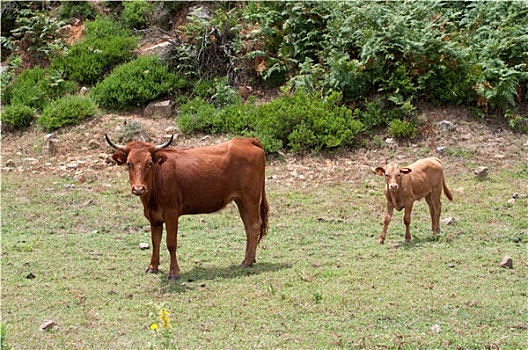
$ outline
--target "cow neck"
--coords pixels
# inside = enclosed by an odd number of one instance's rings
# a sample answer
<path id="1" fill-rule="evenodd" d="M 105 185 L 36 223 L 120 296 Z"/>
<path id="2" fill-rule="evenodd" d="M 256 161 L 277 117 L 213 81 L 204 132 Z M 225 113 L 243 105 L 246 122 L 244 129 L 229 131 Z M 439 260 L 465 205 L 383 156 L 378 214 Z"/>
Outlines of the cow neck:
<path id="1" fill-rule="evenodd" d="M 148 189 L 147 193 L 141 196 L 141 200 L 145 208 L 147 208 L 152 211 L 157 210 L 159 200 L 160 200 L 159 196 L 163 193 L 162 188 L 162 181 L 159 169 L 160 165 L 154 164 L 152 169 L 152 173 L 147 184 L 146 184 Z"/>
<path id="2" fill-rule="evenodd" d="M 388 185 L 387 183 L 386 186 L 386 190 L 393 206 L 397 211 L 400 211 L 403 207 L 403 203 L 402 206 L 398 205 L 398 201 L 399 203 L 401 198 L 400 194 L 400 190 L 396 191 L 396 193 L 393 192 L 389 190 Z"/>

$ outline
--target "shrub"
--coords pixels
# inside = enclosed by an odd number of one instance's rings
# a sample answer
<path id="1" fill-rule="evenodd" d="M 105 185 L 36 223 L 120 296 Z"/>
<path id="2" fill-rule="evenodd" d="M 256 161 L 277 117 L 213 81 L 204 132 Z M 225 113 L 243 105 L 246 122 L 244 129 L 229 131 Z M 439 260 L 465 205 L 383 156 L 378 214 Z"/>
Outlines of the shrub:
<path id="1" fill-rule="evenodd" d="M 67 94 L 74 93 L 77 89 L 77 85 L 73 82 L 65 81 L 62 77 L 62 73 L 57 71 L 36 67 L 34 68 L 25 70 L 13 80 L 11 84 L 7 89 L 6 97 L 9 97 L 4 103 L 11 104 L 20 104 L 35 108 L 43 109 L 49 103 L 57 98 Z"/>
<path id="2" fill-rule="evenodd" d="M 186 81 L 175 73 L 169 72 L 167 66 L 154 56 L 144 56 L 115 68 L 109 76 L 104 80 L 96 85 L 92 91 L 92 95 L 99 104 L 104 107 L 114 109 L 129 109 L 136 106 L 143 106 L 161 96 L 168 94 L 186 86 Z"/>
<path id="3" fill-rule="evenodd" d="M 58 70 L 64 71 L 66 77 L 84 84 L 94 84 L 99 81 L 117 65 L 129 61 L 134 58 L 133 49 L 137 46 L 138 38 L 130 35 L 127 29 L 120 28 L 118 24 L 109 19 L 104 18 L 100 18 L 92 22 L 86 23 L 86 34 L 84 40 L 73 45 L 69 48 L 65 55 L 57 58 L 52 63 L 52 67 Z"/>
<path id="4" fill-rule="evenodd" d="M 29 126 L 34 117 L 34 110 L 30 107 L 23 105 L 14 104 L 16 105 L 10 105 L 5 107 L 1 113 L 0 118 L 1 122 L 6 124 L 13 129 L 21 129 Z"/>
<path id="5" fill-rule="evenodd" d="M 267 104 L 257 105 L 237 103 L 220 109 L 215 109 L 213 105 L 200 98 L 196 98 L 181 106 L 178 123 L 183 132 L 230 133 L 241 135 L 255 136 L 261 139 L 267 153 L 276 153 L 283 147 L 289 147 L 294 152 L 328 149 L 353 144 L 355 137 L 363 128 L 362 123 L 354 118 L 350 110 L 343 106 L 339 105 L 341 94 L 335 93 L 324 98 L 299 92 L 293 95 L 287 95 L 272 101 Z"/>
<path id="6" fill-rule="evenodd" d="M 393 137 L 397 139 L 411 139 L 416 137 L 417 128 L 409 121 L 405 120 L 393 119 L 389 124 L 387 131 L 389 136 Z"/>
<path id="7" fill-rule="evenodd" d="M 58 9 L 58 17 L 61 19 L 67 20 L 71 18 L 86 19 L 91 20 L 95 19 L 97 13 L 92 3 L 88 1 L 63 1 Z"/>
<path id="8" fill-rule="evenodd" d="M 148 22 L 149 16 L 152 12 L 154 8 L 153 5 L 144 0 L 133 0 L 123 2 L 124 9 L 121 15 L 121 19 L 126 27 L 132 29 L 144 29 Z"/>
<path id="9" fill-rule="evenodd" d="M 95 116 L 97 105 L 90 97 L 85 97 L 70 95 L 71 96 L 66 96 L 54 101 L 45 108 L 41 116 L 37 120 L 38 123 L 49 130 L 57 129 L 67 125 L 72 125 L 76 124 L 84 118 Z"/>

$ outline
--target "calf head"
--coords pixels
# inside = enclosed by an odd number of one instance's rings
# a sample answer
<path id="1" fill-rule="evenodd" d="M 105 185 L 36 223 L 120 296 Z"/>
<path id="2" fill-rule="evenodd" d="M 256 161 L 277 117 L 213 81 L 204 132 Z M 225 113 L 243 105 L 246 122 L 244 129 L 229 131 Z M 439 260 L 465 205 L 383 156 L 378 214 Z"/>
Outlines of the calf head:
<path id="1" fill-rule="evenodd" d="M 156 145 L 140 141 L 132 141 L 123 146 L 113 143 L 105 133 L 106 140 L 110 146 L 118 151 L 111 156 L 118 165 L 126 165 L 128 169 L 129 173 L 131 189 L 132 194 L 139 196 L 146 194 L 149 190 L 148 186 L 152 175 L 154 166 L 157 164 L 161 165 L 167 158 L 165 154 L 160 153 L 159 151 L 168 147 L 173 140 L 172 134 L 170 140 L 164 144 L 160 145 Z"/>
<path id="2" fill-rule="evenodd" d="M 385 176 L 385 180 L 388 188 L 391 192 L 395 192 L 401 187 L 402 175 L 409 174 L 412 170 L 406 167 L 402 168 L 396 163 L 391 162 L 385 166 L 385 168 L 381 167 L 377 167 L 375 170 L 376 174 L 380 176 Z"/>

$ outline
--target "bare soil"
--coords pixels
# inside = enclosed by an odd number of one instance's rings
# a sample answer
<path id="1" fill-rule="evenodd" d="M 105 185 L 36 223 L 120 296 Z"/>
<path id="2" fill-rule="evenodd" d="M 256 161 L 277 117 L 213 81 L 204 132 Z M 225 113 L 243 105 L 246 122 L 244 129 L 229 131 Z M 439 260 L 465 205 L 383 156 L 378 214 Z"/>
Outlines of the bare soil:
<path id="1" fill-rule="evenodd" d="M 461 108 L 429 109 L 420 115 L 421 125 L 421 137 L 410 141 L 391 141 L 382 133 L 362 141 L 363 145 L 352 149 L 344 149 L 316 154 L 290 154 L 272 155 L 268 157 L 268 182 L 290 182 L 302 185 L 344 181 L 369 183 L 375 179 L 369 170 L 393 158 L 403 164 L 408 164 L 419 158 L 435 155 L 443 159 L 448 174 L 451 168 L 455 174 L 462 170 L 471 173 L 474 167 L 481 166 L 506 168 L 513 162 L 523 161 L 528 162 L 528 136 L 513 132 L 504 126 L 488 124 L 470 117 L 465 109 Z M 118 170 L 109 156 L 113 153 L 103 138 L 106 132 L 113 140 L 126 124 L 134 121 L 142 124 L 145 137 L 153 143 L 162 143 L 172 134 L 176 135 L 173 147 L 199 147 L 227 141 L 232 136 L 187 135 L 178 133 L 176 119 L 145 119 L 139 112 L 124 115 L 110 114 L 90 119 L 74 127 L 64 128 L 55 132 L 57 138 L 55 155 L 46 154 L 45 139 L 48 133 L 34 125 L 24 132 L 4 133 L 2 137 L 2 172 L 17 172 L 23 175 L 53 175 L 83 183 L 105 178 Z M 454 124 L 455 130 L 441 130 L 439 125 L 444 119 Z M 437 147 L 446 147 L 444 153 L 438 153 Z"/>

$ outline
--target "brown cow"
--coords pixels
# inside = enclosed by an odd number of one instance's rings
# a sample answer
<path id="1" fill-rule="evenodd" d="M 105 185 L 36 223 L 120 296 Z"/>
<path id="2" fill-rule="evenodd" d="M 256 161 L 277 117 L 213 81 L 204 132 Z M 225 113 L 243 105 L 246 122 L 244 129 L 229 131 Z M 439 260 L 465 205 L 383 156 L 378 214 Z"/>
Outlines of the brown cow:
<path id="1" fill-rule="evenodd" d="M 132 194 L 139 196 L 143 204 L 145 217 L 150 221 L 153 250 L 147 272 L 158 272 L 160 247 L 164 223 L 166 228 L 166 242 L 170 257 L 169 279 L 179 279 L 179 268 L 176 256 L 178 220 L 181 215 L 210 213 L 219 211 L 232 201 L 236 203 L 245 228 L 247 239 L 245 257 L 241 266 L 249 268 L 255 261 L 257 245 L 266 233 L 268 225 L 268 205 L 265 193 L 265 155 L 260 141 L 254 138 L 237 138 L 221 144 L 198 148 L 176 149 L 166 148 L 172 143 L 173 137 L 166 143 L 158 146 L 140 141 L 132 141 L 123 146 L 114 144 L 105 134 L 106 141 L 118 151 L 111 157 L 120 165 L 127 164 Z"/>
<path id="2" fill-rule="evenodd" d="M 386 197 L 386 213 L 383 228 L 378 241 L 379 245 L 384 243 L 388 225 L 389 225 L 394 208 L 399 211 L 405 208 L 404 215 L 404 221 L 406 228 L 405 241 L 411 242 L 410 225 L 412 208 L 415 201 L 425 198 L 430 210 L 432 222 L 432 234 L 440 232 L 441 199 L 442 189 L 448 200 L 453 200 L 452 192 L 446 187 L 441 161 L 435 157 L 430 157 L 419 160 L 407 167 L 402 168 L 397 164 L 393 162 L 387 164 L 385 168 L 381 167 L 376 167 L 375 172 L 381 176 L 385 176 L 385 180 L 386 184 L 384 192 Z"/>

